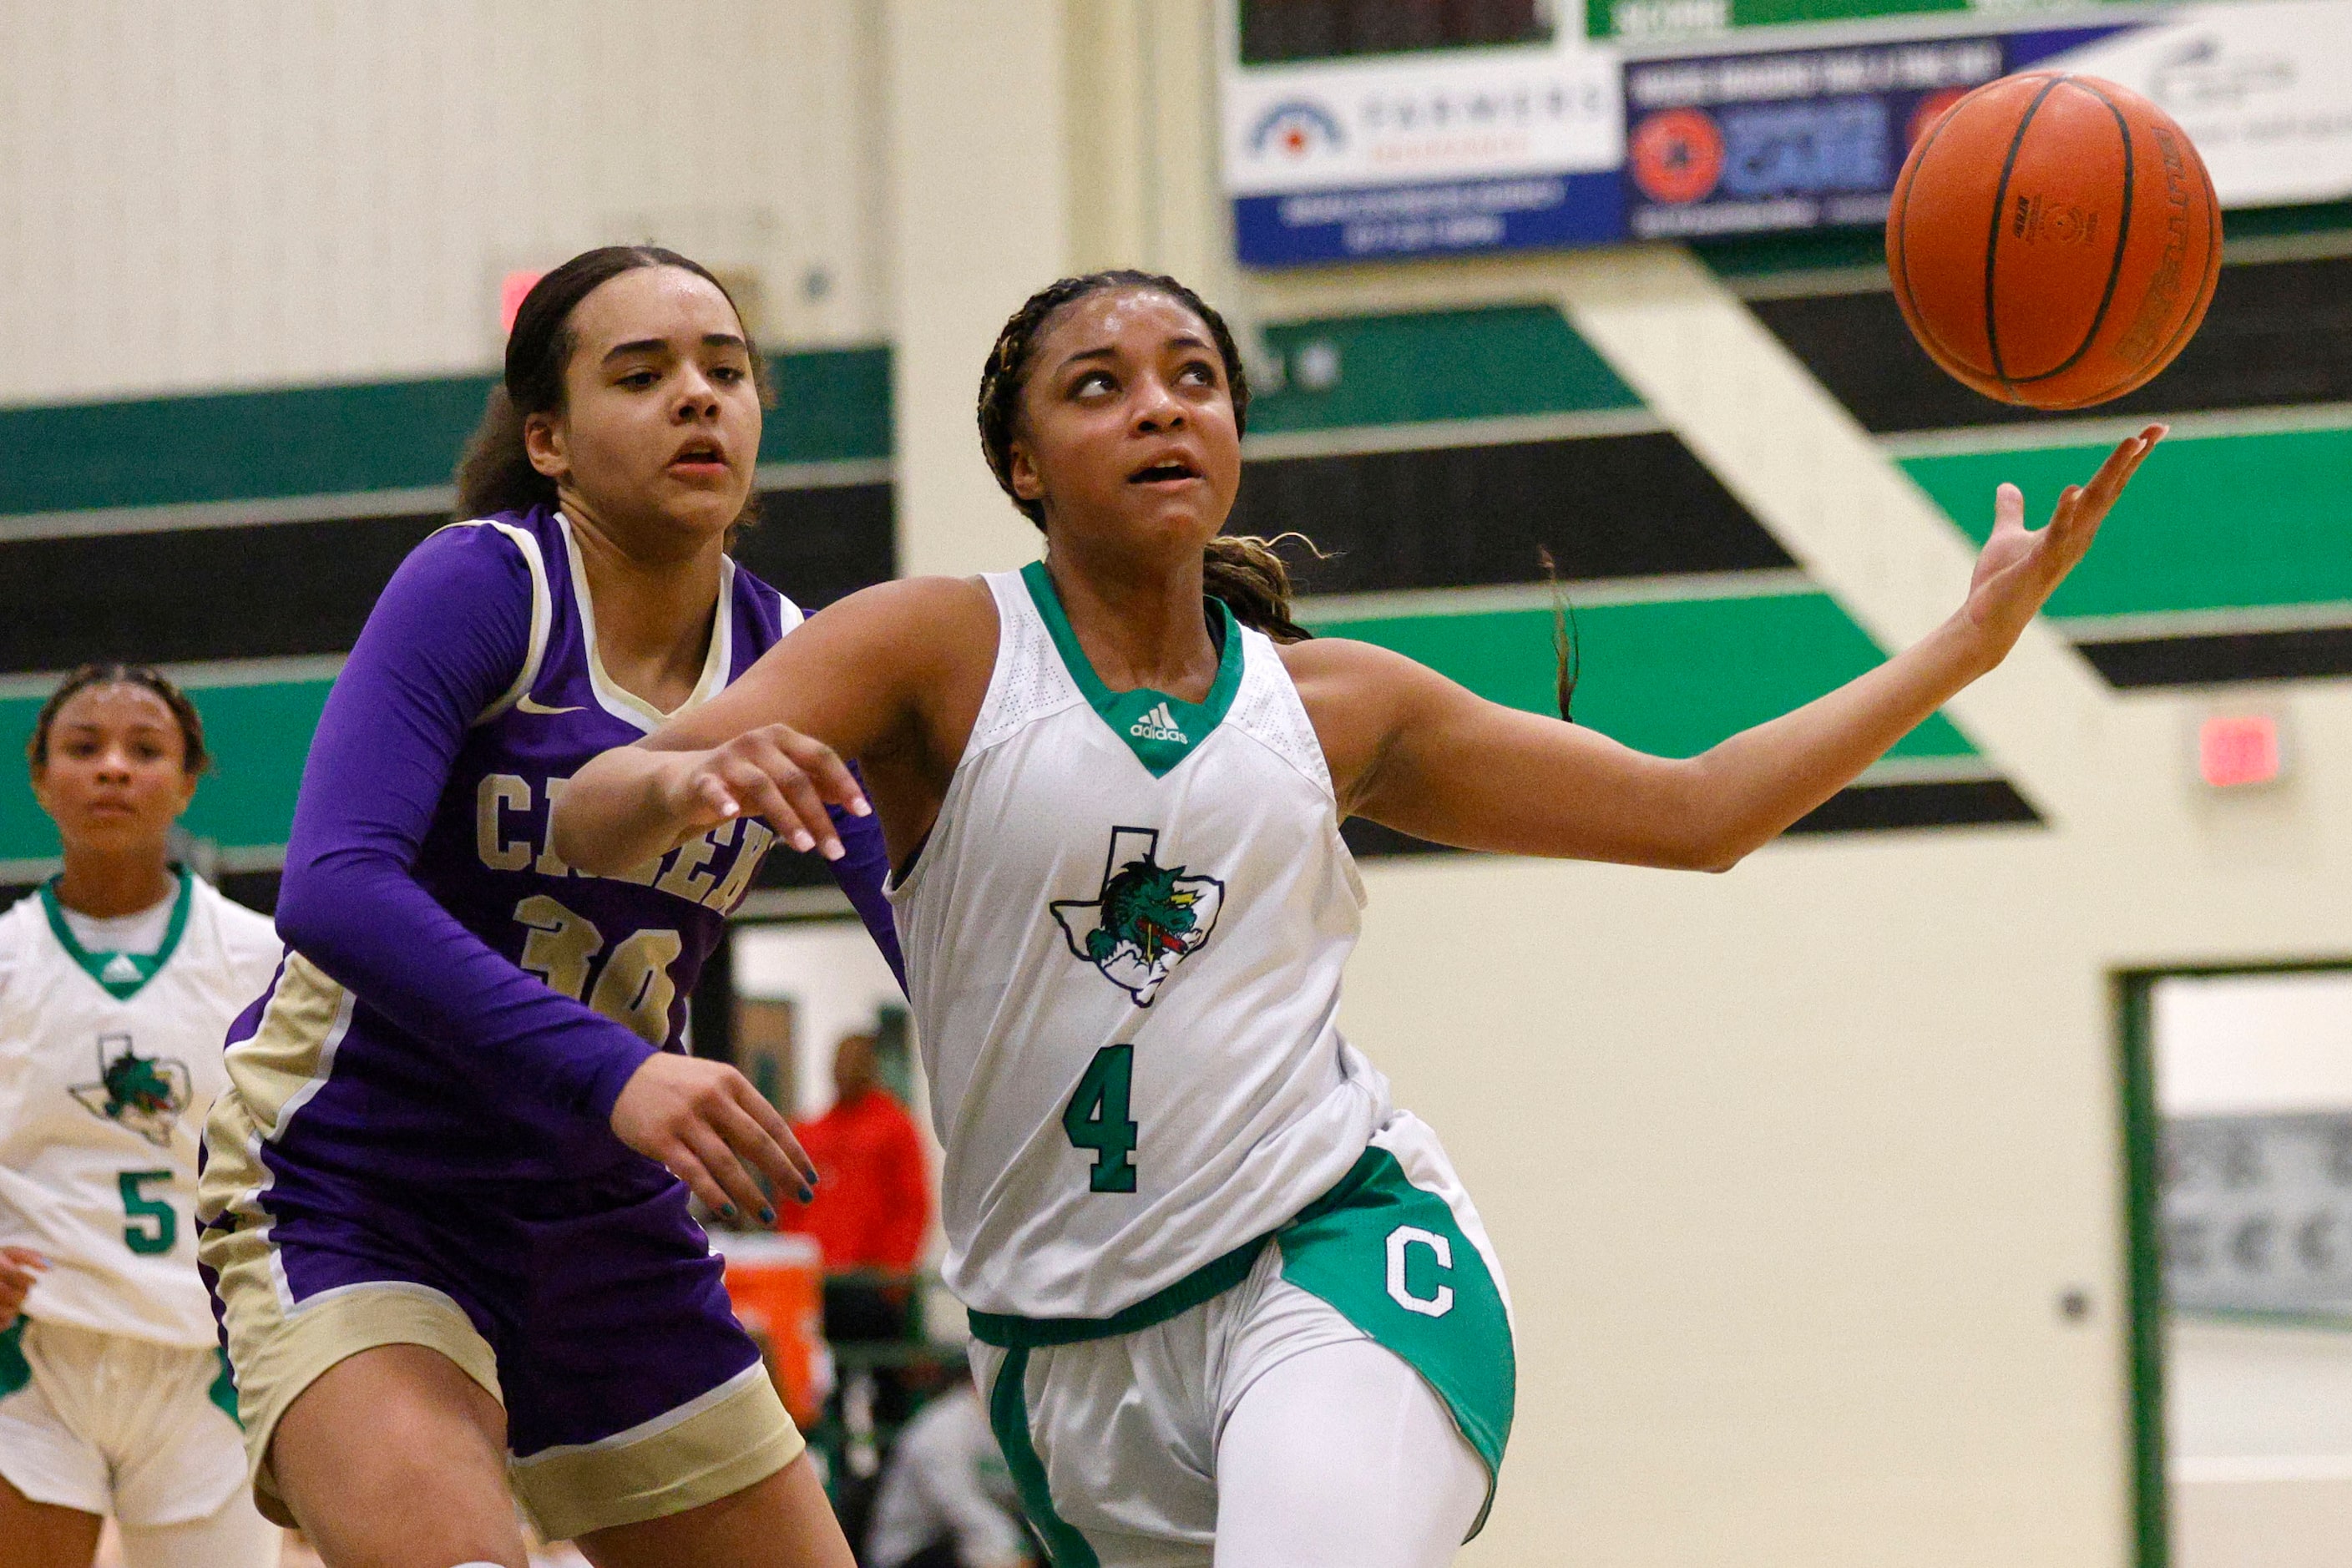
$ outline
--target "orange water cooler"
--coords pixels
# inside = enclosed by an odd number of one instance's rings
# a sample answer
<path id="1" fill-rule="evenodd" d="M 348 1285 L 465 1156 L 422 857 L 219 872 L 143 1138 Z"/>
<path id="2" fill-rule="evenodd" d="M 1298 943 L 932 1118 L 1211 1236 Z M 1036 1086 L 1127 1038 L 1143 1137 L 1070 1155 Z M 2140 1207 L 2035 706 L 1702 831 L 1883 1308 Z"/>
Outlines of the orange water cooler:
<path id="1" fill-rule="evenodd" d="M 817 1419 L 834 1384 L 832 1359 L 822 1334 L 822 1256 L 815 1239 L 803 1235 L 714 1232 L 711 1239 L 725 1263 L 725 1283 L 737 1316 L 761 1344 L 780 1394 L 795 1422 L 804 1429 Z"/>

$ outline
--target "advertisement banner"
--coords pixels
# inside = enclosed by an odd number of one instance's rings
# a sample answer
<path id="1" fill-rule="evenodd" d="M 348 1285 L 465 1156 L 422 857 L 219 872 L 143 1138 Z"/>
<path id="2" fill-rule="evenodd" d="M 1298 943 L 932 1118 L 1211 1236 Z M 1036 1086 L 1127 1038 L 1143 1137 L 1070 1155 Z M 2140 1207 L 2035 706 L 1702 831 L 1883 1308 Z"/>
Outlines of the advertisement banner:
<path id="1" fill-rule="evenodd" d="M 1894 19 L 1893 33 L 1924 35 L 1937 23 L 1959 22 L 1961 31 L 2016 23 L 2021 11 L 2060 9 L 2047 0 L 1585 0 L 1588 34 L 1595 39 L 1692 42 L 1769 26 L 1797 30 L 1819 26 L 1822 42 L 1861 41 L 1859 25 Z M 2060 0 L 2066 10 L 2083 10 L 2113 4 L 2134 4 L 2137 0 Z M 1890 28 L 1881 26 L 1866 29 L 1879 37 L 1889 36 Z M 1923 18 L 1920 27 L 1905 26 L 1906 18 Z"/>
<path id="2" fill-rule="evenodd" d="M 2040 59 L 2039 65 L 2106 78 L 2143 94 L 2178 120 L 2204 160 L 2224 207 L 2304 204 L 2352 197 L 2352 0 L 2237 0 L 2176 10 L 2157 20 L 2101 35 Z"/>
<path id="3" fill-rule="evenodd" d="M 1224 164 L 1242 261 L 1266 266 L 1470 250 L 1601 243 L 1621 238 L 1622 103 L 1614 56 L 1571 33 L 1548 43 L 1426 55 L 1229 68 L 1224 87 Z"/>
<path id="4" fill-rule="evenodd" d="M 2043 67 L 2104 77 L 2143 94 L 2178 119 L 2205 159 L 2225 208 L 2352 199 L 2352 0 L 2231 0 L 2197 5 L 1940 4 L 1934 0 L 1589 0 L 1587 13 L 1629 41 L 1594 40 L 1568 28 L 1546 41 L 1434 52 L 1246 65 L 1229 58 L 1224 82 L 1224 165 L 1241 261 L 1254 267 L 1877 225 L 1909 146 L 1946 104 L 2002 74 Z M 1771 22 L 1770 31 L 1667 44 L 1667 34 Z"/>
<path id="5" fill-rule="evenodd" d="M 1697 237 L 1883 223 L 1893 184 L 1912 142 L 1952 101 L 2010 69 L 2001 39 L 1979 37 L 1759 54 L 1727 54 L 1632 61 L 1623 68 L 1628 129 L 1625 173 L 1628 231 L 1635 238 Z"/>

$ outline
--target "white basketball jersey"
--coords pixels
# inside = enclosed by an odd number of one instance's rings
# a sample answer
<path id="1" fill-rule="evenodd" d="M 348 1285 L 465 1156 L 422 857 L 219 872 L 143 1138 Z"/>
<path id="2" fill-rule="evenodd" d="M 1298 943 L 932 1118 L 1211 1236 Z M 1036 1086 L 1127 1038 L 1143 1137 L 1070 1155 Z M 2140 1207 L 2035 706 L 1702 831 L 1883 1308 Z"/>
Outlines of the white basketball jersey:
<path id="1" fill-rule="evenodd" d="M 198 1146 L 209 1103 L 226 1082 L 223 1043 L 230 1021 L 268 987 L 282 949 L 269 920 L 227 900 L 202 879 L 184 874 L 163 948 L 153 956 L 84 952 L 43 889 L 0 915 L 0 1243 L 34 1247 L 52 1262 L 26 1302 L 30 1318 L 173 1345 L 200 1347 L 215 1343 L 215 1325 L 196 1266 L 193 1209 Z"/>
<path id="2" fill-rule="evenodd" d="M 1336 1030 L 1341 969 L 1358 937 L 1362 897 L 1318 739 L 1273 643 L 1227 618 L 1219 674 L 1205 701 L 1191 705 L 1152 691 L 1109 693 L 1087 664 L 1041 566 L 987 577 L 1000 616 L 998 657 L 982 710 L 917 865 L 893 890 L 943 1162 L 946 1283 L 972 1309 L 1034 1318 L 1103 1318 L 1136 1303 L 1287 1220 L 1344 1176 L 1391 1110 L 1387 1082 Z"/>

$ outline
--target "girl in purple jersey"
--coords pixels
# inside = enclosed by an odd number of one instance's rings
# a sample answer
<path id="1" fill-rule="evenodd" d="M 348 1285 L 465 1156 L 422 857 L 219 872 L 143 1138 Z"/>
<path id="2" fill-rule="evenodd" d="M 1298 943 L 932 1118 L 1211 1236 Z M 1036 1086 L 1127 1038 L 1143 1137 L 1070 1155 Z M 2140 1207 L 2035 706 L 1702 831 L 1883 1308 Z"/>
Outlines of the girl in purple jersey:
<path id="1" fill-rule="evenodd" d="M 804 1194 L 815 1173 L 775 1110 L 731 1068 L 681 1054 L 687 996 L 775 833 L 740 821 L 609 877 L 567 868 L 547 839 L 550 808 L 576 766 L 713 696 L 800 621 L 800 612 L 725 554 L 750 506 L 764 395 L 761 363 L 725 289 L 699 265 L 655 247 L 608 247 L 577 257 L 540 281 L 518 310 L 502 381 L 459 475 L 459 522 L 420 544 L 388 584 L 333 689 L 306 766 L 278 917 L 290 951 L 270 991 L 231 1029 L 228 1088 L 207 1125 L 200 1247 L 236 1380 L 257 1502 L 307 1531 L 330 1564 L 415 1568 L 527 1563 L 514 1504 L 604 1568 L 718 1563 L 844 1568 L 852 1559 L 801 1443 L 726 1300 L 719 1264 L 688 1211 L 688 1190 L 723 1215 L 772 1216 L 755 1174 Z M 824 852 L 895 966 L 879 834 L 868 816 L 817 813 L 823 833 L 787 824 L 787 842 Z"/>

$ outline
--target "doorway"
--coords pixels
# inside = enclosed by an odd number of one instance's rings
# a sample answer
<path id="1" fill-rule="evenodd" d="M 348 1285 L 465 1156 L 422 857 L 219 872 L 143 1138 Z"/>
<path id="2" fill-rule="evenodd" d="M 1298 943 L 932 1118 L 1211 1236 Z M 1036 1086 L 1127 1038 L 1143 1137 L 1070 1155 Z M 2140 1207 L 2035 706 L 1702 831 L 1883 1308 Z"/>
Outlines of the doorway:
<path id="1" fill-rule="evenodd" d="M 2133 1352 L 2141 1568 L 2299 1568 L 2342 1564 L 2352 1531 L 2352 963 L 2137 973 L 2123 976 L 2124 1064 L 2131 1201 Z"/>

